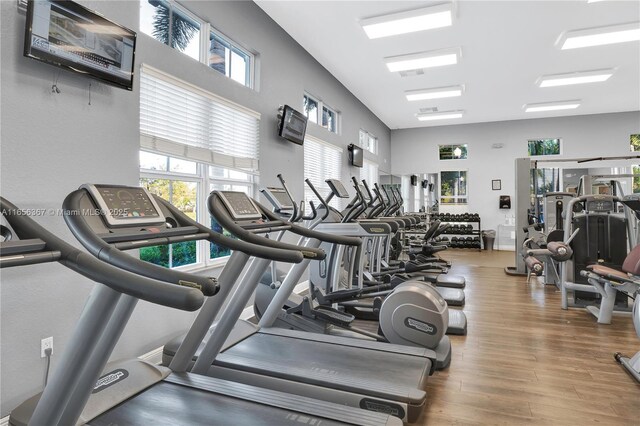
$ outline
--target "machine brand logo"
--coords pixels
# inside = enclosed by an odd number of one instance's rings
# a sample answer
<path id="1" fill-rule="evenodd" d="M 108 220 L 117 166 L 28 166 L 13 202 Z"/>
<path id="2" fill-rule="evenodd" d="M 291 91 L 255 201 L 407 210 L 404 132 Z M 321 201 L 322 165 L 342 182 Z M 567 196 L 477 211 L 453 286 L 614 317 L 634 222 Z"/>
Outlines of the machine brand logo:
<path id="1" fill-rule="evenodd" d="M 391 415 L 395 417 L 404 418 L 405 412 L 402 406 L 384 401 L 376 400 L 368 398 L 363 398 L 360 402 L 359 406 L 363 409 L 386 414 Z"/>
<path id="2" fill-rule="evenodd" d="M 129 375 L 128 371 L 123 369 L 116 369 L 104 375 L 98 379 L 92 393 L 93 394 L 97 393 L 127 378 Z"/>
<path id="3" fill-rule="evenodd" d="M 376 227 L 375 228 L 371 227 L 373 228 L 370 228 L 370 232 L 379 233 L 384 233 L 385 231 L 385 229 L 384 228 L 380 228 Z"/>
<path id="4" fill-rule="evenodd" d="M 435 335 L 437 332 L 437 328 L 435 325 L 420 321 L 414 318 L 407 317 L 404 322 L 407 327 L 411 328 L 424 333 L 431 335 Z"/>

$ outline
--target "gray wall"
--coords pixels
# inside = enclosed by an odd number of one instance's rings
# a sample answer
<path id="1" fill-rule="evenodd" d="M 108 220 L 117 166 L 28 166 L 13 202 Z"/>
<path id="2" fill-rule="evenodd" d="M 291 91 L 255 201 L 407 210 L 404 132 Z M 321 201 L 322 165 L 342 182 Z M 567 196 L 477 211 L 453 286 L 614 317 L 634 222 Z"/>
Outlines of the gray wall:
<path id="1" fill-rule="evenodd" d="M 22 208 L 58 208 L 67 194 L 85 182 L 97 182 L 136 185 L 139 177 L 138 162 L 139 82 L 136 77 L 133 93 L 113 88 L 65 71 L 22 57 L 25 16 L 17 10 L 15 1 L 1 1 L 1 10 L 1 183 L 1 194 Z M 278 106 L 286 103 L 299 108 L 304 90 L 317 95 L 342 113 L 342 135 L 334 135 L 311 123 L 307 132 L 319 138 L 342 147 L 357 140 L 360 126 L 380 137 L 380 170 L 388 170 L 390 165 L 389 129 L 381 122 L 252 2 L 184 2 L 189 9 L 247 48 L 260 54 L 259 92 L 243 87 L 143 34 L 139 34 L 135 66 L 146 63 L 262 113 L 260 168 L 260 184 L 273 184 L 277 173 L 284 172 L 296 196 L 301 197 L 303 189 L 303 148 L 277 139 L 275 119 Z M 1 360 L 0 416 L 5 416 L 21 401 L 41 389 L 45 363 L 39 356 L 41 338 L 54 336 L 53 370 L 93 284 L 56 264 L 2 271 L 0 356 Z M 114 354 L 114 358 L 137 356 L 157 347 L 190 325 L 192 315 L 141 303 Z M 84 5 L 132 29 L 138 29 L 138 2 L 110 1 L 81 1 Z M 75 241 L 59 216 L 48 216 L 35 219 L 69 242 Z M 342 175 L 346 178 L 358 171 L 348 166 L 345 153 Z M 51 94 L 51 84 L 59 74 L 60 94 Z M 88 98 L 91 81 L 91 106 Z"/>
<path id="2" fill-rule="evenodd" d="M 432 173 L 444 170 L 468 170 L 468 206 L 440 206 L 440 212 L 475 212 L 480 213 L 483 229 L 494 229 L 505 222 L 505 215 L 510 216 L 514 212 L 498 209 L 498 195 L 510 195 L 514 202 L 514 162 L 516 158 L 527 157 L 527 140 L 539 138 L 562 138 L 561 158 L 616 156 L 629 155 L 629 134 L 640 133 L 640 112 L 623 113 L 511 121 L 397 130 L 392 130 L 391 135 L 393 148 L 392 173 L 398 175 Z M 438 148 L 439 144 L 468 144 L 468 160 L 439 160 Z M 503 188 L 499 191 L 492 191 L 491 184 L 492 179 L 500 179 Z M 501 143 L 505 146 L 500 149 L 492 149 L 493 143 Z"/>

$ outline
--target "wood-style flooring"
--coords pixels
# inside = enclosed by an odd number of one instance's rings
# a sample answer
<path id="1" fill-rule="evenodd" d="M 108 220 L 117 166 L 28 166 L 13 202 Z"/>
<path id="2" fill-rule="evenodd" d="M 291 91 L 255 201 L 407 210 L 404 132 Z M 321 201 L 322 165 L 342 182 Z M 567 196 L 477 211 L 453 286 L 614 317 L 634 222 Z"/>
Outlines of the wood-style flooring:
<path id="1" fill-rule="evenodd" d="M 560 295 L 555 286 L 546 286 L 534 279 L 527 283 L 526 278 L 507 276 L 502 269 L 514 263 L 514 252 L 487 252 L 451 250 L 441 256 L 453 261 L 452 274 L 461 274 L 467 277 L 465 312 L 469 323 L 467 336 L 451 336 L 453 355 L 450 369 L 436 373 L 428 380 L 428 405 L 416 425 L 483 424 L 561 424 L 640 425 L 640 387 L 612 357 L 616 351 L 631 355 L 640 349 L 640 342 L 629 316 L 615 316 L 611 325 L 599 325 L 591 315 L 582 309 L 561 310 Z"/>

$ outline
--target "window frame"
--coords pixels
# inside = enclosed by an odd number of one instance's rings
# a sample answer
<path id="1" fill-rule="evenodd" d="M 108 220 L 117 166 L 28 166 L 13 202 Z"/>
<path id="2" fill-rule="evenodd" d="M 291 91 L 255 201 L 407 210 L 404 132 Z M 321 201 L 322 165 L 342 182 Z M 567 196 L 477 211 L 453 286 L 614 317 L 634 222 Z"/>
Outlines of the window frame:
<path id="1" fill-rule="evenodd" d="M 210 39 L 212 34 L 226 43 L 229 47 L 230 52 L 237 51 L 248 58 L 247 72 L 246 79 L 248 84 L 241 83 L 231 77 L 231 70 L 228 76 L 214 69 L 216 73 L 221 74 L 228 78 L 229 80 L 248 88 L 255 90 L 255 84 L 256 78 L 255 73 L 256 67 L 255 63 L 257 55 L 241 45 L 217 29 L 210 23 L 190 11 L 184 6 L 175 0 L 161 0 L 169 6 L 170 13 L 169 24 L 171 26 L 175 9 L 179 13 L 196 22 L 200 25 L 199 33 L 199 56 L 198 61 L 210 68 L 209 63 L 209 55 Z M 184 54 L 191 59 L 195 59 L 184 52 L 171 46 L 172 33 L 169 34 L 168 44 L 163 43 L 152 35 L 147 33 L 140 29 L 139 33 L 143 34 L 163 44 Z M 140 0 L 141 2 L 148 0 Z M 139 16 L 139 24 L 141 18 Z"/>
<path id="2" fill-rule="evenodd" d="M 359 129 L 359 143 L 362 148 L 366 150 L 375 155 L 378 155 L 378 149 L 379 141 L 378 137 L 367 131 L 363 129 Z M 373 147 L 370 145 L 373 140 Z"/>
<path id="3" fill-rule="evenodd" d="M 527 138 L 527 156 L 532 158 L 536 158 L 554 156 L 559 156 L 563 154 L 562 150 L 563 144 L 563 139 L 560 137 L 556 137 L 552 138 L 546 137 L 548 138 Z M 558 154 L 531 154 L 529 150 L 529 146 L 531 142 L 542 141 L 546 141 L 549 140 L 554 140 L 552 141 L 558 140 Z"/>
<path id="4" fill-rule="evenodd" d="M 450 161 L 467 160 L 469 156 L 469 148 L 467 143 L 462 143 L 458 144 L 438 144 L 438 159 L 441 161 Z M 461 157 L 457 158 L 453 155 L 454 150 L 459 147 L 464 147 L 465 151 L 465 156 L 463 157 L 461 152 Z M 442 148 L 448 148 L 451 147 L 452 158 L 442 158 Z"/>
<path id="5" fill-rule="evenodd" d="M 468 170 L 459 170 L 441 170 L 439 173 L 439 197 L 438 197 L 440 205 L 451 205 L 449 206 L 458 205 L 469 205 L 469 174 Z M 466 180 L 465 189 L 465 195 L 456 195 L 446 196 L 446 198 L 453 198 L 454 202 L 447 202 L 443 201 L 444 197 L 442 193 L 442 186 L 444 182 L 442 175 L 444 173 L 451 173 L 449 172 L 465 173 L 465 182 Z M 463 197 L 466 201 L 464 202 L 459 202 L 458 200 Z"/>
<path id="6" fill-rule="evenodd" d="M 253 197 L 255 193 L 255 187 L 257 179 L 257 173 L 251 173 L 245 170 L 236 170 L 245 174 L 251 179 L 246 181 L 230 178 L 219 178 L 211 177 L 209 171 L 209 167 L 214 167 L 227 170 L 235 170 L 231 168 L 227 168 L 220 166 L 196 161 L 189 159 L 184 160 L 196 162 L 196 174 L 191 174 L 160 170 L 155 170 L 139 168 L 140 175 L 138 180 L 147 179 L 162 179 L 195 182 L 198 186 L 196 202 L 196 215 L 198 223 L 210 228 L 210 214 L 208 210 L 206 201 L 210 193 L 210 188 L 212 184 L 236 184 L 250 187 L 250 196 Z M 170 268 L 181 271 L 187 271 L 214 268 L 224 265 L 228 260 L 230 256 L 224 256 L 216 258 L 210 258 L 209 240 L 196 241 L 196 263 Z M 156 152 L 141 147 L 138 151 L 159 155 L 169 158 L 183 159 L 182 158 L 165 154 L 161 152 Z"/>
<path id="7" fill-rule="evenodd" d="M 303 94 L 302 104 L 302 108 L 303 114 L 307 117 L 308 121 L 319 126 L 323 128 L 329 132 L 339 135 L 341 134 L 341 115 L 340 111 L 328 105 L 318 97 L 312 95 L 305 91 Z M 324 109 L 334 114 L 335 118 L 335 132 L 322 124 L 323 123 Z M 310 99 L 316 102 L 317 106 L 316 111 L 315 122 L 313 122 L 304 105 L 304 99 L 306 98 Z"/>

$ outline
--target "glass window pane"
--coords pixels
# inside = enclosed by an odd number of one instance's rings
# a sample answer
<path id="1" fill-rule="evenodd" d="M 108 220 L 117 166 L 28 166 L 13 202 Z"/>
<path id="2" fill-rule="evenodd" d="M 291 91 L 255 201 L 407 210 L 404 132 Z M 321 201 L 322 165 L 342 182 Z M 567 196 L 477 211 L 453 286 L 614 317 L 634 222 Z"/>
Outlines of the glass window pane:
<path id="1" fill-rule="evenodd" d="M 210 35 L 209 56 L 208 63 L 210 67 L 224 75 L 228 75 L 228 59 L 229 45 L 224 41 L 216 35 L 212 33 Z"/>
<path id="2" fill-rule="evenodd" d="M 439 145 L 439 156 L 440 160 L 466 159 L 468 158 L 468 151 L 467 144 L 463 144 L 459 145 Z"/>
<path id="3" fill-rule="evenodd" d="M 308 120 L 314 123 L 318 123 L 318 102 L 315 100 L 305 95 L 303 99 L 303 111 Z"/>
<path id="4" fill-rule="evenodd" d="M 360 146 L 364 148 L 367 142 L 367 133 L 361 130 L 359 132 L 359 142 Z"/>
<path id="5" fill-rule="evenodd" d="M 200 24 L 187 16 L 182 12 L 174 7 L 172 19 L 172 28 L 171 47 L 175 48 L 196 60 L 200 60 Z"/>
<path id="6" fill-rule="evenodd" d="M 640 151 L 640 134 L 631 134 L 630 137 L 630 147 L 631 151 Z"/>
<path id="7" fill-rule="evenodd" d="M 141 169 L 152 170 L 167 171 L 168 156 L 165 156 L 156 154 L 143 151 L 139 151 L 139 161 Z"/>
<path id="8" fill-rule="evenodd" d="M 145 187 L 152 193 L 166 199 L 192 219 L 197 220 L 197 183 L 166 179 L 153 179 L 143 178 L 140 182 L 141 186 Z M 194 241 L 174 244 L 166 246 L 157 246 L 140 249 L 140 258 L 158 265 L 169 267 L 173 267 L 196 263 L 197 261 L 197 243 Z"/>
<path id="9" fill-rule="evenodd" d="M 528 140 L 528 150 L 529 156 L 548 155 L 560 155 L 560 139 L 542 139 L 540 140 Z"/>
<path id="10" fill-rule="evenodd" d="M 323 107 L 322 122 L 322 126 L 326 128 L 330 131 L 335 133 L 336 131 L 336 114 L 334 111 L 330 110 L 325 107 Z"/>
<path id="11" fill-rule="evenodd" d="M 244 85 L 248 85 L 246 72 L 247 68 L 247 60 L 246 56 L 238 54 L 236 51 L 231 51 L 231 79 L 232 79 Z"/>
<path id="12" fill-rule="evenodd" d="M 442 204 L 467 204 L 467 171 L 443 171 L 440 173 L 441 193 L 440 195 Z"/>
<path id="13" fill-rule="evenodd" d="M 633 193 L 640 193 L 640 166 L 636 165 L 635 164 L 632 168 L 632 173 L 637 176 L 633 176 Z"/>
<path id="14" fill-rule="evenodd" d="M 169 45 L 169 30 L 170 10 L 168 4 L 162 0 L 140 0 L 140 31 L 148 35 L 165 44 Z"/>
<path id="15" fill-rule="evenodd" d="M 169 163 L 170 167 L 170 171 L 179 173 L 190 174 L 197 174 L 197 163 L 192 161 L 184 160 L 171 157 Z"/>

